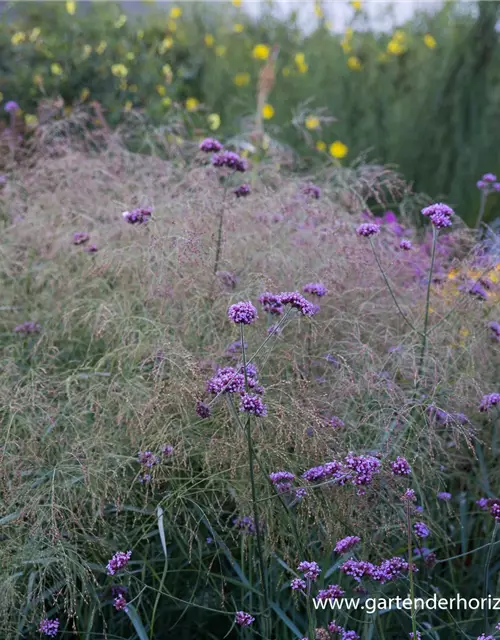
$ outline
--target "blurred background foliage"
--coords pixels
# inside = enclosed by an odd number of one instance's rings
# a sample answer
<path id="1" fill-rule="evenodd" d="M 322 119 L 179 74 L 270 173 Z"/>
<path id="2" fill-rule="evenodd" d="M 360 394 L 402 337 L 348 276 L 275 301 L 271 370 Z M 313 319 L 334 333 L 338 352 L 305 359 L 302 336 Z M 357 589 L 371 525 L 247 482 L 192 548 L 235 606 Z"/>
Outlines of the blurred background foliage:
<path id="1" fill-rule="evenodd" d="M 447 199 L 470 225 L 476 220 L 479 196 L 474 183 L 485 171 L 500 172 L 500 55 L 497 2 L 446 3 L 434 14 L 421 12 L 389 32 L 374 31 L 362 2 L 351 2 L 351 24 L 340 34 L 326 19 L 321 2 L 314 2 L 314 26 L 306 33 L 300 28 L 296 14 L 277 18 L 269 2 L 258 17 L 251 17 L 235 2 L 148 4 L 140 15 L 131 15 L 126 6 L 111 2 L 17 2 L 4 4 L 0 22 L 0 106 L 12 99 L 20 105 L 26 132 L 37 128 L 48 100 L 62 98 L 66 112 L 78 105 L 99 103 L 106 123 L 113 127 L 130 121 L 129 113 L 142 113 L 166 136 L 174 136 L 178 143 L 212 132 L 223 139 L 251 133 L 255 120 L 259 74 L 272 61 L 272 47 L 280 47 L 268 96 L 262 113 L 266 139 L 276 141 L 295 152 L 295 169 L 310 171 L 328 161 L 348 163 L 364 152 L 371 161 L 395 164 L 420 192 Z M 485 221 L 497 218 L 500 195 L 489 197 Z M 2 107 L 4 127 L 10 118 Z"/>

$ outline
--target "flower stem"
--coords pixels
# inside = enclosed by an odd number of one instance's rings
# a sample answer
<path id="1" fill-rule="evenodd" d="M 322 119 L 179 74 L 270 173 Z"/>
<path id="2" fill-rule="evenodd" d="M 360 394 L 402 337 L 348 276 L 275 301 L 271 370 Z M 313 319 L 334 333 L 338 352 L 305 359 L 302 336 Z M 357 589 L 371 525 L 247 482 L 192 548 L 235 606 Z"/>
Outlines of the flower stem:
<path id="1" fill-rule="evenodd" d="M 492 555 L 493 547 L 496 537 L 499 525 L 499 524 L 496 520 L 493 532 L 491 541 L 489 546 L 488 553 L 484 569 L 483 588 L 484 589 L 483 594 L 484 598 L 488 598 L 488 573 Z M 488 609 L 486 606 L 484 609 L 484 620 L 485 630 L 488 626 Z"/>
<path id="2" fill-rule="evenodd" d="M 424 327 L 422 335 L 422 341 L 417 380 L 417 386 L 423 372 L 428 333 L 428 327 L 430 303 L 430 294 L 431 290 L 433 269 L 434 269 L 436 245 L 437 245 L 438 232 L 433 225 L 433 237 L 431 261 L 430 269 L 427 287 Z"/>
<path id="3" fill-rule="evenodd" d="M 410 588 L 411 608 L 412 629 L 413 633 L 413 638 L 417 639 L 416 613 L 415 612 L 414 583 L 413 577 L 412 558 L 412 541 L 411 518 L 411 512 L 410 514 L 411 506 L 409 500 L 407 503 L 407 520 L 408 542 L 408 553 L 409 575 Z"/>
<path id="4" fill-rule="evenodd" d="M 246 424 L 246 430 L 248 453 L 253 515 L 255 527 L 257 552 L 258 558 L 263 597 L 262 624 L 261 626 L 263 638 L 268 638 L 267 627 L 267 621 L 269 609 L 269 601 L 267 587 L 264 558 L 262 540 L 262 534 L 259 519 L 257 494 L 254 470 L 254 453 L 251 428 L 251 417 L 249 414 Z M 243 368 L 245 380 L 245 388 L 247 388 L 248 379 L 244 338 L 244 331 L 243 324 L 240 324 L 240 330 Z"/>
<path id="5" fill-rule="evenodd" d="M 214 270 L 213 272 L 216 276 L 218 269 L 222 251 L 223 233 L 223 229 L 225 206 L 226 198 L 228 187 L 228 181 L 227 176 L 224 182 L 224 187 L 223 194 L 219 216 L 219 222 L 217 239 L 216 244 L 216 252 L 214 266 Z"/>
<path id="6" fill-rule="evenodd" d="M 483 189 L 481 193 L 480 207 L 479 208 L 478 215 L 475 227 L 478 231 L 479 233 L 480 226 L 485 212 L 485 208 L 487 197 L 487 195 Z"/>

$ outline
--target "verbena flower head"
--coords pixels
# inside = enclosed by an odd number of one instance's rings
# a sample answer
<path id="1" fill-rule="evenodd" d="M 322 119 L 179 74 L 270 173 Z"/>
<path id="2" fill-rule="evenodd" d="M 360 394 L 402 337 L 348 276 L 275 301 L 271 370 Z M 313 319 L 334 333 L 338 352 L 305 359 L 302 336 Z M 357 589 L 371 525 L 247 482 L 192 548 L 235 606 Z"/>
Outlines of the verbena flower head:
<path id="1" fill-rule="evenodd" d="M 452 222 L 450 218 L 443 214 L 436 213 L 429 218 L 431 222 L 436 229 L 443 229 L 452 226 Z"/>
<path id="2" fill-rule="evenodd" d="M 282 305 L 286 305 L 288 304 L 299 311 L 301 315 L 310 317 L 314 315 L 317 311 L 314 305 L 306 299 L 298 292 L 283 292 L 279 294 L 279 298 Z"/>
<path id="3" fill-rule="evenodd" d="M 239 530 L 240 532 L 252 535 L 256 533 L 255 522 L 252 516 L 239 516 L 233 520 L 233 524 L 235 528 Z"/>
<path id="4" fill-rule="evenodd" d="M 273 315 L 281 315 L 283 312 L 283 305 L 279 295 L 273 294 L 269 292 L 265 292 L 258 298 L 259 302 L 263 307 L 265 311 Z"/>
<path id="5" fill-rule="evenodd" d="M 387 583 L 396 579 L 404 572 L 409 571 L 409 565 L 402 557 L 395 557 L 383 561 L 380 565 L 375 567 L 370 577 L 381 584 Z"/>
<path id="6" fill-rule="evenodd" d="M 412 489 L 407 489 L 403 495 L 401 499 L 404 501 L 408 502 L 412 502 L 416 501 L 416 494 L 414 490 Z"/>
<path id="7" fill-rule="evenodd" d="M 159 458 L 150 451 L 138 451 L 138 462 L 142 465 L 148 468 L 152 468 L 152 467 L 160 462 Z"/>
<path id="8" fill-rule="evenodd" d="M 311 183 L 304 185 L 301 190 L 302 193 L 315 199 L 319 199 L 321 195 L 321 189 L 316 185 L 312 183 Z"/>
<path id="9" fill-rule="evenodd" d="M 109 561 L 106 567 L 108 575 L 112 576 L 116 574 L 120 570 L 127 566 L 133 552 L 129 551 L 127 552 L 116 552 Z"/>
<path id="10" fill-rule="evenodd" d="M 332 416 L 328 421 L 329 426 L 330 426 L 335 429 L 343 428 L 345 425 L 344 421 L 339 417 L 337 416 Z"/>
<path id="11" fill-rule="evenodd" d="M 487 394 L 483 396 L 482 400 L 479 407 L 479 411 L 486 412 L 496 405 L 500 404 L 500 393 L 490 393 L 492 394 Z"/>
<path id="12" fill-rule="evenodd" d="M 169 457 L 173 455 L 174 447 L 171 445 L 164 445 L 162 448 L 161 452 L 164 457 Z"/>
<path id="13" fill-rule="evenodd" d="M 360 640 L 360 636 L 354 631 L 352 630 L 348 630 L 350 631 L 345 631 L 342 633 L 341 640 Z"/>
<path id="14" fill-rule="evenodd" d="M 440 500 L 444 501 L 448 501 L 452 499 L 452 494 L 448 492 L 440 492 L 437 494 L 437 498 Z"/>
<path id="15" fill-rule="evenodd" d="M 488 324 L 488 328 L 490 329 L 492 337 L 497 340 L 500 341 L 500 323 L 498 322 L 493 321 Z"/>
<path id="16" fill-rule="evenodd" d="M 401 250 L 408 251 L 410 251 L 412 248 L 412 244 L 410 240 L 406 239 L 402 239 L 399 246 Z"/>
<path id="17" fill-rule="evenodd" d="M 477 640 L 495 640 L 494 636 L 490 635 L 487 635 L 484 633 L 479 636 L 478 636 Z"/>
<path id="18" fill-rule="evenodd" d="M 378 473 L 380 470 L 380 461 L 373 456 L 367 455 L 369 456 L 362 455 L 356 456 L 351 452 L 345 457 L 344 462 L 346 467 L 354 472 L 354 477 L 352 477 L 352 484 L 357 485 L 367 485 L 371 483 L 374 474 Z"/>
<path id="19" fill-rule="evenodd" d="M 242 611 L 238 611 L 235 615 L 235 620 L 236 624 L 242 627 L 247 627 L 251 625 L 255 621 L 254 617 L 247 613 Z"/>
<path id="20" fill-rule="evenodd" d="M 291 581 L 290 586 L 293 591 L 303 591 L 307 588 L 307 584 L 303 579 L 299 578 L 296 578 Z"/>
<path id="21" fill-rule="evenodd" d="M 40 621 L 39 626 L 39 632 L 43 635 L 50 637 L 55 637 L 58 632 L 60 623 L 58 618 L 51 619 L 45 618 Z"/>
<path id="22" fill-rule="evenodd" d="M 84 248 L 84 251 L 88 253 L 94 253 L 98 251 L 98 247 L 94 244 L 92 244 Z"/>
<path id="23" fill-rule="evenodd" d="M 244 301 L 231 305 L 229 308 L 227 314 L 230 320 L 237 324 L 251 325 L 258 317 L 257 310 L 250 301 Z"/>
<path id="24" fill-rule="evenodd" d="M 244 375 L 240 373 L 233 367 L 226 367 L 218 370 L 215 376 L 212 377 L 207 383 L 207 391 L 215 395 L 219 395 L 221 393 L 242 393 L 245 389 L 245 380 Z"/>
<path id="25" fill-rule="evenodd" d="M 240 172 L 245 172 L 247 169 L 247 164 L 246 160 L 240 157 L 237 153 L 230 151 L 223 151 L 216 154 L 212 157 L 212 165 L 219 168 L 226 167 L 235 171 Z"/>
<path id="26" fill-rule="evenodd" d="M 398 456 L 395 461 L 391 462 L 391 467 L 393 475 L 402 476 L 407 476 L 411 474 L 411 468 L 407 460 L 403 457 Z"/>
<path id="27" fill-rule="evenodd" d="M 485 511 L 489 510 L 488 509 L 488 498 L 484 497 L 479 499 L 474 503 L 482 510 Z"/>
<path id="28" fill-rule="evenodd" d="M 364 223 L 359 225 L 356 232 L 359 236 L 366 237 L 370 237 L 379 233 L 380 231 L 380 226 L 374 223 Z"/>
<path id="29" fill-rule="evenodd" d="M 20 108 L 18 104 L 14 101 L 9 101 L 4 105 L 4 110 L 8 113 L 14 113 L 20 110 Z"/>
<path id="30" fill-rule="evenodd" d="M 24 335 L 40 333 L 41 329 L 41 325 L 39 323 L 32 321 L 26 321 L 21 324 L 16 326 L 14 330 L 15 333 L 24 334 Z"/>
<path id="31" fill-rule="evenodd" d="M 119 594 L 113 601 L 113 605 L 116 611 L 127 611 L 127 601 L 124 596 L 125 595 Z"/>
<path id="32" fill-rule="evenodd" d="M 328 292 L 327 288 L 321 283 L 307 283 L 303 288 L 304 293 L 309 293 L 321 297 L 325 296 Z"/>
<path id="33" fill-rule="evenodd" d="M 317 595 L 317 599 L 321 600 L 325 600 L 341 598 L 345 595 L 345 591 L 337 584 L 328 585 L 326 589 L 320 590 Z"/>
<path id="34" fill-rule="evenodd" d="M 498 522 L 500 522 L 500 505 L 498 502 L 494 502 L 490 507 L 490 515 Z"/>
<path id="35" fill-rule="evenodd" d="M 210 406 L 201 401 L 197 401 L 196 406 L 196 412 L 200 418 L 205 419 L 211 416 L 211 410 Z"/>
<path id="36" fill-rule="evenodd" d="M 409 633 L 409 638 L 412 640 L 423 640 L 419 631 L 416 631 L 416 635 L 412 632 Z"/>
<path id="37" fill-rule="evenodd" d="M 151 218 L 152 212 L 152 207 L 144 207 L 142 208 L 137 208 L 131 211 L 126 211 L 122 213 L 122 216 L 127 223 L 135 225 L 145 224 Z"/>
<path id="38" fill-rule="evenodd" d="M 273 485 L 276 485 L 287 482 L 292 482 L 295 480 L 295 476 L 293 473 L 285 471 L 279 471 L 277 472 L 273 472 L 268 475 Z"/>
<path id="39" fill-rule="evenodd" d="M 90 237 L 88 233 L 84 232 L 77 232 L 73 234 L 73 238 L 72 243 L 75 245 L 79 245 L 84 244 L 88 241 Z"/>
<path id="40" fill-rule="evenodd" d="M 202 152 L 208 153 L 215 152 L 215 153 L 219 152 L 223 149 L 223 145 L 216 139 L 212 138 L 206 138 L 200 143 L 199 147 Z"/>
<path id="41" fill-rule="evenodd" d="M 347 552 L 353 548 L 357 544 L 361 541 L 361 538 L 357 536 L 348 536 L 338 541 L 334 549 L 336 553 L 343 554 Z"/>
<path id="42" fill-rule="evenodd" d="M 328 625 L 328 629 L 331 634 L 339 634 L 344 632 L 344 628 L 341 626 L 337 624 L 335 620 L 332 620 Z"/>
<path id="43" fill-rule="evenodd" d="M 249 196 L 251 189 L 249 184 L 242 184 L 235 189 L 234 192 L 237 198 Z"/>
<path id="44" fill-rule="evenodd" d="M 452 225 L 451 218 L 454 213 L 453 209 L 444 203 L 435 203 L 421 210 L 422 215 L 429 218 L 431 222 L 437 229 L 445 228 Z"/>
<path id="45" fill-rule="evenodd" d="M 241 396 L 240 407 L 239 405 L 240 412 L 245 412 L 254 415 L 258 417 L 263 417 L 267 415 L 267 406 L 263 402 L 261 397 L 257 395 L 251 395 L 247 393 L 243 393 Z"/>
<path id="46" fill-rule="evenodd" d="M 298 566 L 296 570 L 302 573 L 306 579 L 313 581 L 317 580 L 321 571 L 319 565 L 315 562 L 301 561 Z"/>
<path id="47" fill-rule="evenodd" d="M 487 173 L 483 175 L 482 180 L 487 183 L 493 183 L 497 181 L 497 177 L 495 174 L 489 173 Z"/>
<path id="48" fill-rule="evenodd" d="M 416 535 L 420 538 L 425 538 L 429 536 L 430 535 L 430 531 L 426 524 L 422 522 L 416 522 L 413 528 Z"/>
<path id="49" fill-rule="evenodd" d="M 340 570 L 345 574 L 351 576 L 355 580 L 359 582 L 364 576 L 370 577 L 375 569 L 375 566 L 371 563 L 366 561 L 360 560 L 356 560 L 352 558 L 345 562 L 340 566 Z"/>

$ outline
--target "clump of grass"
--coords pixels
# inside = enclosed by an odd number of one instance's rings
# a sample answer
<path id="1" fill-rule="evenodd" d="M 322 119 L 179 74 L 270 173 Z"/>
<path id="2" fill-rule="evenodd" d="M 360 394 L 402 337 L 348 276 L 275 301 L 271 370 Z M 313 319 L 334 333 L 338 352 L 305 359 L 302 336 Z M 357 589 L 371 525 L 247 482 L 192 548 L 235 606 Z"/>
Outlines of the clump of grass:
<path id="1" fill-rule="evenodd" d="M 492 252 L 477 251 L 474 237 L 455 220 L 453 231 L 439 233 L 430 283 L 431 246 L 428 230 L 413 227 L 409 217 L 374 219 L 365 212 L 370 171 L 336 168 L 321 180 L 321 198 L 310 197 L 297 180 L 264 163 L 251 170 L 252 193 L 246 199 L 231 197 L 224 211 L 224 247 L 215 278 L 213 264 L 221 197 L 218 172 L 198 154 L 187 164 L 130 154 L 113 137 L 94 155 L 65 138 L 61 157 L 45 157 L 14 172 L 2 196 L 6 217 L 0 263 L 3 297 L 1 313 L 2 499 L 1 616 L 5 637 L 32 637 L 42 618 L 60 619 L 60 636 L 161 638 L 166 629 L 182 638 L 213 638 L 232 633 L 237 610 L 257 619 L 244 633 L 284 639 L 312 636 L 331 621 L 328 611 L 314 611 L 310 599 L 289 589 L 300 562 L 316 562 L 321 570 L 318 580 L 305 585 L 310 596 L 334 582 L 349 594 L 357 584 L 339 567 L 348 559 L 332 552 L 337 541 L 350 535 L 362 539 L 355 556 L 377 568 L 395 555 L 420 571 L 399 570 L 397 582 L 365 581 L 370 594 L 407 593 L 410 576 L 414 594 L 422 597 L 438 586 L 443 594 L 476 597 L 492 579 L 497 556 L 493 518 L 477 509 L 476 499 L 498 497 L 497 445 L 498 410 L 478 412 L 482 395 L 498 391 L 498 349 L 487 323 L 497 320 L 499 268 Z M 459 638 L 465 625 L 474 634 L 489 630 L 483 620 L 470 620 L 461 612 L 404 614 L 397 610 L 385 615 L 337 617 L 343 628 L 381 638 L 434 628 L 435 637 Z M 255 363 L 268 412 L 245 430 L 235 395 L 208 396 L 206 384 L 219 367 L 239 367 Z M 323 284 L 304 295 L 321 310 L 307 318 L 291 307 L 278 316 L 256 302 L 263 292 L 300 292 L 307 283 Z M 226 316 L 229 305 L 251 299 L 260 316 L 243 334 Z M 420 201 L 399 181 L 377 168 L 370 174 L 386 181 L 381 193 L 400 193 L 408 212 Z M 304 471 L 334 461 L 347 482 L 307 481 Z M 141 225 L 126 225 L 120 212 L 152 205 L 152 219 Z M 128 565 L 111 577 L 105 565 L 116 551 L 132 551 Z M 276 487 L 269 475 L 283 470 L 293 475 L 293 493 Z M 371 241 L 356 235 L 356 226 L 365 221 L 382 224 Z M 74 232 L 87 233 L 98 250 L 90 254 L 72 242 Z M 400 497 L 411 487 L 423 512 L 418 517 Z M 408 531 L 421 520 L 432 532 L 423 544 Z M 404 456 L 412 473 L 396 475 L 390 464 Z M 376 469 L 368 482 L 354 482 L 365 463 Z M 400 251 L 401 224 L 414 245 L 410 252 Z M 14 332 L 25 321 L 39 324 L 39 332 Z M 206 418 L 196 414 L 197 401 L 211 407 Z M 118 586 L 127 608 L 115 610 Z M 452 493 L 446 504 L 436 498 L 438 492 Z M 434 552 L 435 566 L 425 559 Z"/>

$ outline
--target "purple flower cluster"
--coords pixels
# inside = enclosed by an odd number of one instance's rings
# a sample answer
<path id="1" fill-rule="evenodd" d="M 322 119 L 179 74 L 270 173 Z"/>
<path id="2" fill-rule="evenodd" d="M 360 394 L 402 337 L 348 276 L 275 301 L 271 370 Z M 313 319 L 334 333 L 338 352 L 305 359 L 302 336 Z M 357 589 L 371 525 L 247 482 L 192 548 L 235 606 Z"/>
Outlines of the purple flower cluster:
<path id="1" fill-rule="evenodd" d="M 411 468 L 408 462 L 405 458 L 398 456 L 395 461 L 391 462 L 392 473 L 397 476 L 407 476 L 411 474 Z"/>
<path id="2" fill-rule="evenodd" d="M 14 332 L 25 335 L 31 334 L 40 333 L 41 329 L 41 325 L 39 323 L 32 321 L 26 321 L 20 324 L 15 327 Z"/>
<path id="3" fill-rule="evenodd" d="M 341 565 L 340 570 L 346 575 L 348 575 L 358 582 L 365 576 L 380 584 L 384 584 L 395 580 L 403 573 L 409 571 L 410 567 L 408 563 L 402 557 L 393 557 L 393 558 L 385 560 L 379 565 L 375 565 L 369 562 L 362 560 L 356 560 L 351 558 Z M 412 572 L 417 569 L 412 565 Z"/>
<path id="4" fill-rule="evenodd" d="M 362 455 L 356 456 L 351 452 L 345 457 L 344 461 L 347 468 L 354 472 L 354 477 L 352 477 L 352 484 L 359 485 L 367 485 L 371 483 L 374 474 L 379 473 L 381 464 L 379 460 L 373 456 L 367 455 L 368 456 Z"/>
<path id="5" fill-rule="evenodd" d="M 415 522 L 414 526 L 413 527 L 415 533 L 417 537 L 421 538 L 425 538 L 429 536 L 430 535 L 430 531 L 426 524 L 422 522 Z"/>
<path id="6" fill-rule="evenodd" d="M 314 305 L 303 297 L 299 292 L 283 292 L 279 294 L 279 298 L 282 305 L 286 305 L 288 304 L 293 308 L 297 309 L 303 316 L 307 316 L 311 317 L 317 313 L 317 309 L 315 305 Z"/>
<path id="7" fill-rule="evenodd" d="M 200 144 L 199 149 L 206 153 L 219 152 L 223 149 L 223 145 L 216 139 L 212 138 L 205 138 Z"/>
<path id="8" fill-rule="evenodd" d="M 344 421 L 339 417 L 337 416 L 332 416 L 328 421 L 329 426 L 330 426 L 335 429 L 338 429 L 344 427 L 345 425 Z"/>
<path id="9" fill-rule="evenodd" d="M 127 611 L 127 601 L 124 596 L 125 595 L 121 594 L 119 595 L 113 599 L 113 604 L 114 608 L 118 611 Z"/>
<path id="10" fill-rule="evenodd" d="M 421 210 L 422 215 L 429 218 L 434 227 L 438 229 L 448 227 L 452 225 L 451 218 L 454 213 L 453 209 L 444 203 L 435 203 Z"/>
<path id="11" fill-rule="evenodd" d="M 321 283 L 307 283 L 303 288 L 304 293 L 309 293 L 316 296 L 321 297 L 325 296 L 328 292 L 327 288 Z"/>
<path id="12" fill-rule="evenodd" d="M 258 417 L 263 417 L 267 415 L 267 406 L 263 403 L 262 398 L 258 395 L 253 395 L 246 393 L 242 393 L 239 408 L 240 412 L 245 412 L 254 415 Z"/>
<path id="13" fill-rule="evenodd" d="M 340 570 L 346 575 L 351 576 L 355 580 L 359 582 L 363 577 L 371 577 L 375 568 L 375 567 L 372 563 L 362 560 L 356 560 L 351 558 L 345 562 L 341 565 Z"/>
<path id="14" fill-rule="evenodd" d="M 197 401 L 196 406 L 196 412 L 199 417 L 203 419 L 209 418 L 211 414 L 211 410 L 210 406 L 205 403 L 201 401 Z"/>
<path id="15" fill-rule="evenodd" d="M 492 336 L 492 337 L 498 341 L 500 341 L 500 323 L 498 322 L 493 321 L 488 324 L 488 328 L 491 330 Z"/>
<path id="16" fill-rule="evenodd" d="M 438 494 L 437 492 L 437 497 L 439 500 L 446 501 L 450 501 L 452 498 L 452 494 L 448 492 L 439 492 Z"/>
<path id="17" fill-rule="evenodd" d="M 4 109 L 6 112 L 11 114 L 16 112 L 20 110 L 19 106 L 16 102 L 11 100 L 12 101 L 9 101 L 5 104 Z"/>
<path id="18" fill-rule="evenodd" d="M 335 552 L 341 554 L 345 554 L 361 541 L 361 538 L 357 536 L 348 536 L 338 541 L 334 549 Z"/>
<path id="19" fill-rule="evenodd" d="M 244 375 L 240 373 L 233 367 L 225 367 L 219 369 L 216 374 L 207 383 L 207 391 L 215 395 L 222 393 L 243 393 L 245 390 L 245 380 Z"/>
<path id="20" fill-rule="evenodd" d="M 380 226 L 374 223 L 364 223 L 359 225 L 356 231 L 356 233 L 360 236 L 366 237 L 370 237 L 379 233 L 380 231 Z"/>
<path id="21" fill-rule="evenodd" d="M 479 636 L 478 636 L 477 640 L 495 640 L 494 636 L 490 635 L 486 636 L 486 634 L 484 633 Z"/>
<path id="22" fill-rule="evenodd" d="M 498 522 L 500 522 L 500 504 L 497 500 L 491 504 L 490 509 L 490 515 Z"/>
<path id="23" fill-rule="evenodd" d="M 233 170 L 237 172 L 245 172 L 248 166 L 246 160 L 240 157 L 237 153 L 230 151 L 224 151 L 215 154 L 212 158 L 212 166 L 220 168 L 226 167 Z"/>
<path id="24" fill-rule="evenodd" d="M 273 294 L 268 292 L 264 292 L 259 298 L 259 302 L 263 307 L 265 311 L 273 315 L 281 315 L 283 312 L 283 305 L 279 295 Z"/>
<path id="25" fill-rule="evenodd" d="M 481 510 L 486 511 L 488 510 L 489 506 L 489 502 L 488 498 L 483 497 L 483 498 L 478 499 L 475 503 Z"/>
<path id="26" fill-rule="evenodd" d="M 402 239 L 399 246 L 401 250 L 408 251 L 410 251 L 412 248 L 412 244 L 410 240 L 406 239 Z"/>
<path id="27" fill-rule="evenodd" d="M 303 591 L 307 588 L 307 584 L 303 579 L 299 578 L 296 578 L 291 581 L 290 586 L 293 591 Z"/>
<path id="28" fill-rule="evenodd" d="M 312 183 L 310 183 L 305 185 L 301 188 L 301 192 L 305 195 L 309 196 L 315 199 L 319 199 L 321 195 L 321 189 L 316 185 Z"/>
<path id="29" fill-rule="evenodd" d="M 155 465 L 159 463 L 160 461 L 159 457 L 155 455 L 150 451 L 138 451 L 138 463 L 147 468 L 151 468 Z"/>
<path id="30" fill-rule="evenodd" d="M 469 421 L 465 414 L 458 412 L 453 413 L 449 413 L 433 405 L 430 405 L 427 410 L 431 418 L 440 424 L 444 426 L 448 426 L 452 424 L 467 424 Z"/>
<path id="31" fill-rule="evenodd" d="M 302 478 L 310 482 L 320 481 L 333 479 L 343 485 L 347 480 L 347 471 L 339 461 L 333 461 L 322 465 L 314 467 L 307 470 L 302 474 Z"/>
<path id="32" fill-rule="evenodd" d="M 486 412 L 493 407 L 500 404 L 500 393 L 492 393 L 483 396 L 481 403 L 479 407 L 479 411 Z"/>
<path id="33" fill-rule="evenodd" d="M 292 487 L 292 483 L 295 479 L 295 475 L 293 473 L 285 471 L 279 471 L 277 472 L 273 472 L 269 474 L 269 478 L 274 486 L 275 486 L 278 493 L 285 493 L 289 491 Z"/>
<path id="34" fill-rule="evenodd" d="M 234 191 L 234 195 L 235 194 L 237 198 L 249 196 L 251 190 L 249 184 L 241 184 L 241 185 L 237 187 Z"/>
<path id="35" fill-rule="evenodd" d="M 174 449 L 172 445 L 164 445 L 161 452 L 164 457 L 170 457 L 173 453 Z"/>
<path id="36" fill-rule="evenodd" d="M 58 618 L 52 619 L 45 618 L 40 621 L 39 628 L 39 632 L 44 635 L 50 637 L 55 637 L 58 632 L 60 623 Z"/>
<path id="37" fill-rule="evenodd" d="M 412 632 L 409 633 L 409 636 L 410 640 L 422 640 L 421 635 L 419 631 L 416 631 L 416 635 Z"/>
<path id="38" fill-rule="evenodd" d="M 122 215 L 125 221 L 130 224 L 137 224 L 139 225 L 147 222 L 151 218 L 152 212 L 152 207 L 144 207 L 142 208 L 137 208 L 131 211 L 126 211 L 122 213 Z"/>
<path id="39" fill-rule="evenodd" d="M 403 501 L 408 502 L 412 502 L 416 501 L 416 494 L 414 490 L 412 489 L 407 489 L 401 498 Z"/>
<path id="40" fill-rule="evenodd" d="M 487 195 L 494 191 L 500 191 L 500 182 L 497 182 L 497 175 L 490 173 L 485 173 L 482 177 L 476 184 L 477 188 L 482 191 Z"/>
<path id="41" fill-rule="evenodd" d="M 132 553 L 131 550 L 127 552 L 116 552 L 109 561 L 106 567 L 108 576 L 114 576 L 118 571 L 126 567 L 131 557 Z"/>
<path id="42" fill-rule="evenodd" d="M 345 591 L 337 584 L 328 585 L 326 589 L 320 590 L 317 595 L 317 599 L 321 600 L 325 600 L 341 598 L 345 595 Z"/>
<path id="43" fill-rule="evenodd" d="M 238 303 L 231 305 L 228 310 L 227 314 L 230 320 L 237 324 L 251 325 L 258 317 L 257 310 L 250 301 L 243 301 Z"/>
<path id="44" fill-rule="evenodd" d="M 297 571 L 301 572 L 307 580 L 313 581 L 317 580 L 321 571 L 319 565 L 315 562 L 301 561 L 297 567 Z"/>
<path id="45" fill-rule="evenodd" d="M 88 242 L 90 238 L 89 234 L 85 232 L 77 232 L 73 234 L 73 238 L 72 243 L 75 245 L 80 245 L 84 244 Z"/>
<path id="46" fill-rule="evenodd" d="M 234 519 L 233 522 L 234 527 L 242 533 L 250 534 L 251 535 L 255 534 L 256 530 L 255 526 L 255 522 L 252 516 L 241 516 Z"/>
<path id="47" fill-rule="evenodd" d="M 242 611 L 238 611 L 235 615 L 235 623 L 242 627 L 247 627 L 251 625 L 255 621 L 254 617 L 247 613 Z"/>

